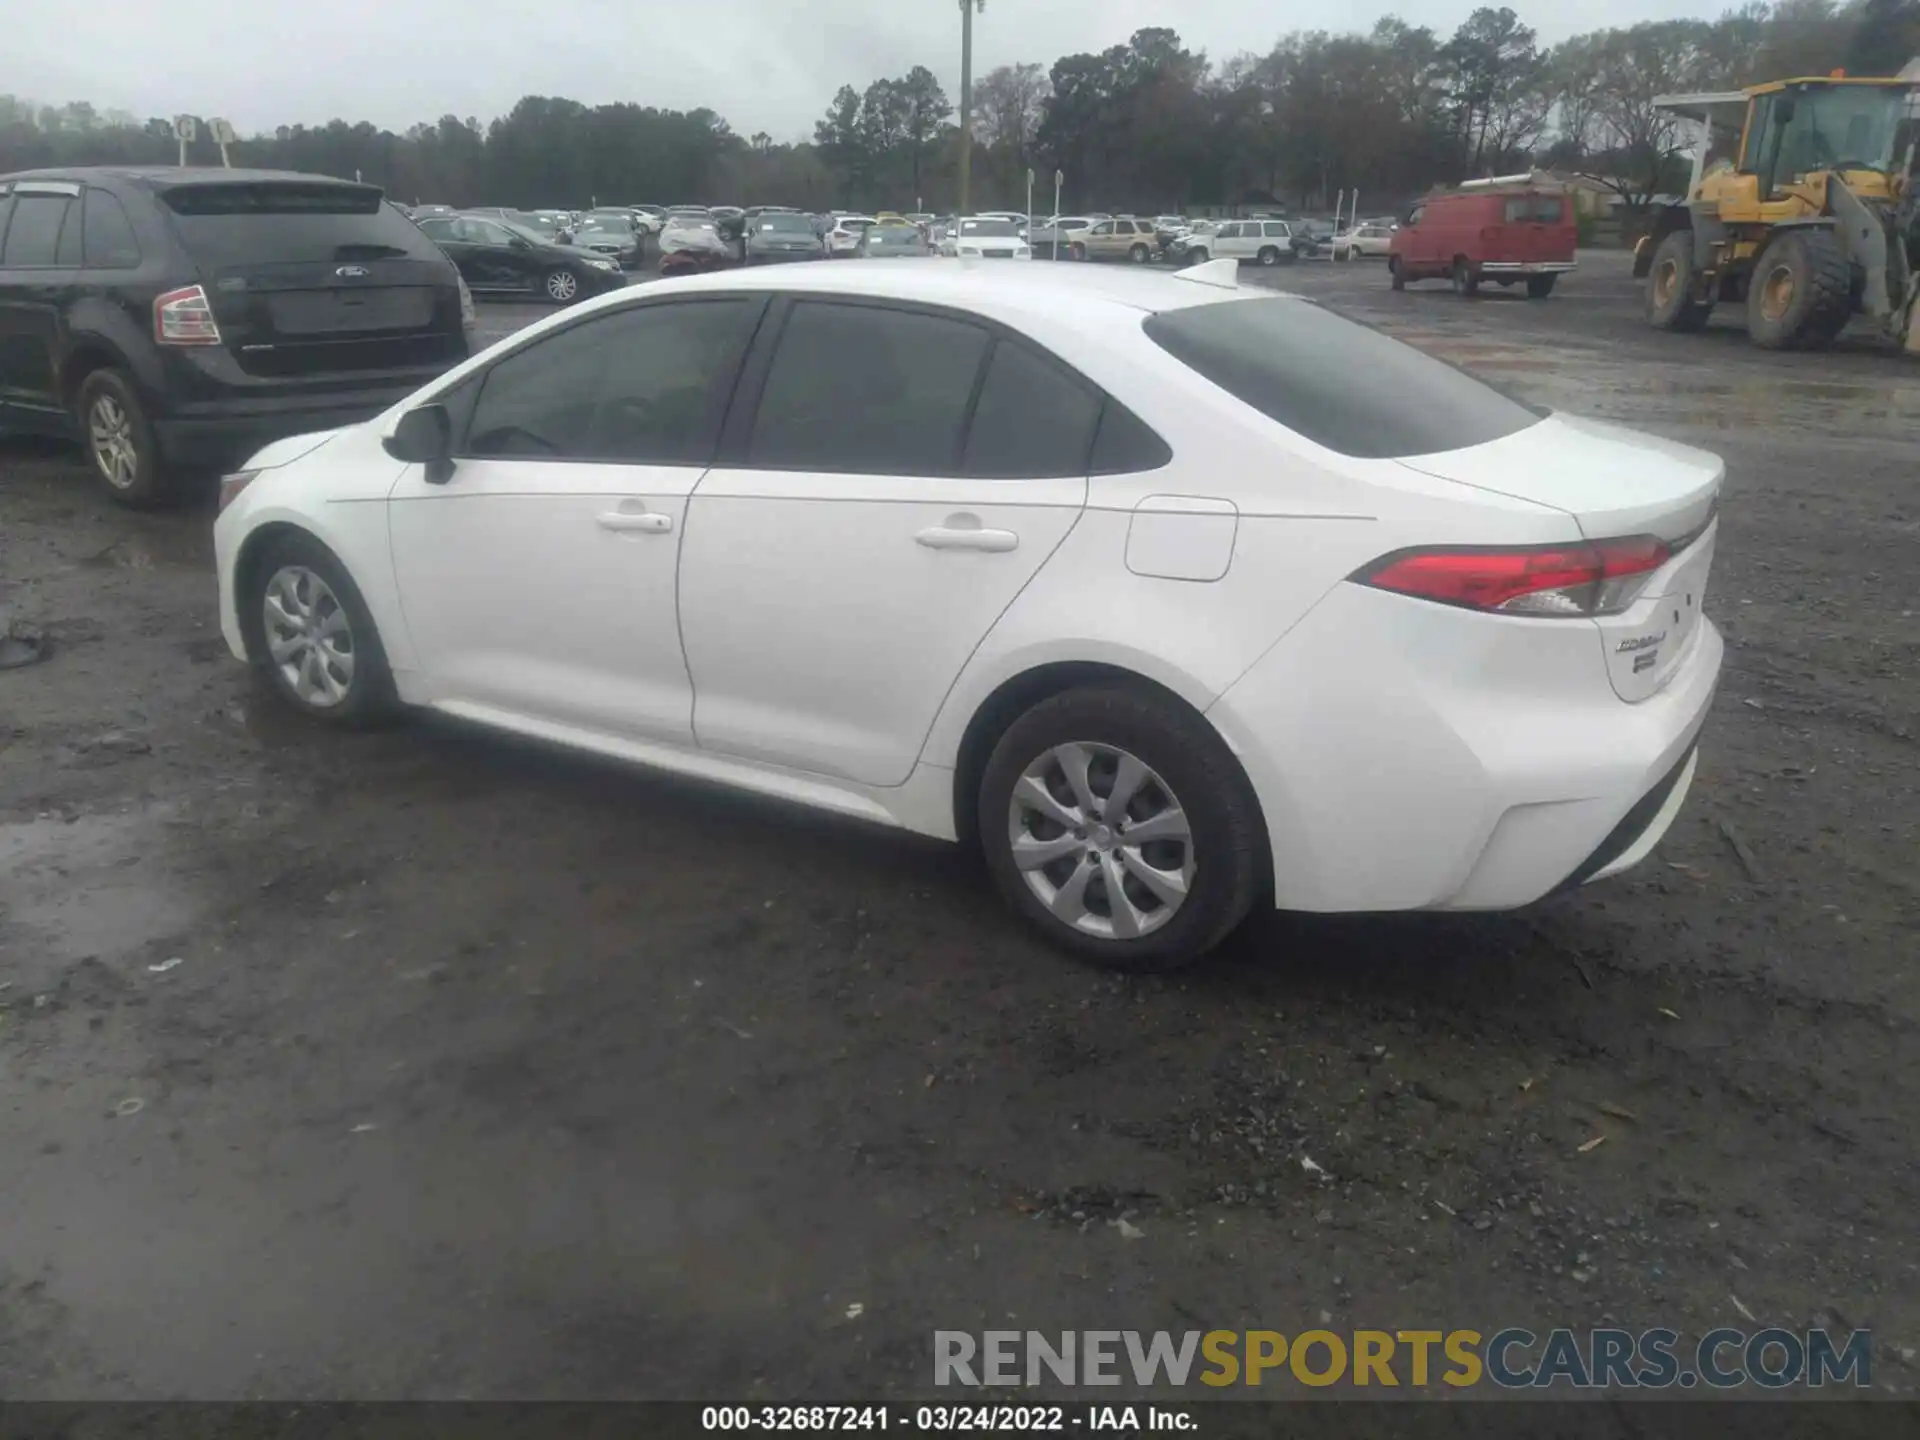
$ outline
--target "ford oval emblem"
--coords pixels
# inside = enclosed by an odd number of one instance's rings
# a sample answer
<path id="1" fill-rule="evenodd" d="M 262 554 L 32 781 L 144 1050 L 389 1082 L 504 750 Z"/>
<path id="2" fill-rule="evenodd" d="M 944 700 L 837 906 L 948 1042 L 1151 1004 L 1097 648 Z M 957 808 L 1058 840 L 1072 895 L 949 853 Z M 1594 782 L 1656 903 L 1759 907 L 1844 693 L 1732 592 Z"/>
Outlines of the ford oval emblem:
<path id="1" fill-rule="evenodd" d="M 335 272 L 336 276 L 343 279 L 364 278 L 370 273 L 365 267 L 358 265 L 345 265 L 337 268 Z"/>

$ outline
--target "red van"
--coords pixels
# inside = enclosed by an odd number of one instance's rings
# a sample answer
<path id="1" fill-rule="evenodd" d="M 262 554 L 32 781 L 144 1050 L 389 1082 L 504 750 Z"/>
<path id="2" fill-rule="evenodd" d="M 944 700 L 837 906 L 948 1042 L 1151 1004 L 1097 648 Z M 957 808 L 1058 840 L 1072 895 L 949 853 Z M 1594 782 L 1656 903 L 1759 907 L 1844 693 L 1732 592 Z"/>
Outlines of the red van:
<path id="1" fill-rule="evenodd" d="M 1399 291 L 1408 281 L 1447 278 L 1459 294 L 1472 295 L 1483 279 L 1508 286 L 1523 280 L 1532 299 L 1549 296 L 1559 275 L 1575 269 L 1576 230 L 1570 198 L 1562 189 L 1534 182 L 1479 184 L 1471 182 L 1455 190 L 1433 194 L 1414 206 L 1392 239 L 1388 260 L 1392 286 Z"/>

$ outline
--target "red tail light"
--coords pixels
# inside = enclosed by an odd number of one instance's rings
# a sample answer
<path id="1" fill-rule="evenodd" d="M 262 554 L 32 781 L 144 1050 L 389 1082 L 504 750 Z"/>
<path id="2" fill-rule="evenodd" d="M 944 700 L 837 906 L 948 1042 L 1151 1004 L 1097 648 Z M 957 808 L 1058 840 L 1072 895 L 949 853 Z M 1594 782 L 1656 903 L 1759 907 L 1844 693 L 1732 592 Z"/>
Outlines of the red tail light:
<path id="1" fill-rule="evenodd" d="M 1448 547 L 1397 552 L 1350 577 L 1372 587 L 1469 609 L 1539 617 L 1584 617 L 1616 613 L 1630 606 L 1652 573 L 1669 559 L 1669 545 L 1650 535 L 1563 546 L 1511 548 Z"/>
<path id="2" fill-rule="evenodd" d="M 205 290 L 197 284 L 160 294 L 153 302 L 154 337 L 157 344 L 180 346 L 221 344 L 222 340 Z"/>

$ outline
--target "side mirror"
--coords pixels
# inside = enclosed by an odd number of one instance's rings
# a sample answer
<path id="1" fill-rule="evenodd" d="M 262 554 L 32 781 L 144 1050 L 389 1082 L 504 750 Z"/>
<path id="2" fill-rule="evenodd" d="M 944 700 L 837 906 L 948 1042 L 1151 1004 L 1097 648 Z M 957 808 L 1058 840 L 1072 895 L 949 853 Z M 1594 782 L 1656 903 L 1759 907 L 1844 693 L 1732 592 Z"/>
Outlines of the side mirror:
<path id="1" fill-rule="evenodd" d="M 383 447 L 390 456 L 405 463 L 424 465 L 427 470 L 426 478 L 432 483 L 443 483 L 451 477 L 452 422 L 446 407 L 438 403 L 429 403 L 410 410 L 401 416 L 390 435 L 384 438 Z"/>

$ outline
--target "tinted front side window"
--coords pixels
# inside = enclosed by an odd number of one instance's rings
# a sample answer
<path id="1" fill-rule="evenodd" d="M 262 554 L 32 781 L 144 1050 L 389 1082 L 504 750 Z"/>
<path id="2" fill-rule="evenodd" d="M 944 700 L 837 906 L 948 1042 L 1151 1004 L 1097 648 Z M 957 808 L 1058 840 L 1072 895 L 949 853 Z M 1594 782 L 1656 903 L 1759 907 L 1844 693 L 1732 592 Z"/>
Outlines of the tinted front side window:
<path id="1" fill-rule="evenodd" d="M 757 297 L 635 307 L 575 326 L 505 358 L 489 371 L 479 396 L 464 452 L 469 455 L 655 464 L 704 464 L 710 461 L 721 418 L 763 304 Z"/>
<path id="2" fill-rule="evenodd" d="M 89 189 L 85 198 L 83 248 L 85 265 L 90 268 L 124 269 L 137 267 L 141 260 L 141 252 L 128 217 L 117 198 L 104 190 Z"/>
<path id="3" fill-rule="evenodd" d="M 13 215 L 6 234 L 4 254 L 0 256 L 0 264 L 9 267 L 50 267 L 56 263 L 59 239 L 68 209 L 74 203 L 68 196 L 27 194 L 16 196 Z"/>
<path id="4" fill-rule="evenodd" d="M 948 318 L 873 307 L 804 302 L 795 305 L 786 323 L 760 401 L 749 446 L 748 463 L 753 466 L 853 473 L 938 476 L 956 474 L 962 430 L 989 335 L 984 329 Z"/>
<path id="5" fill-rule="evenodd" d="M 1145 321 L 1144 332 L 1170 354 L 1255 409 L 1307 439 L 1342 454 L 1366 458 L 1392 458 L 1441 452 L 1489 442 L 1537 423 L 1539 415 L 1456 368 L 1374 330 L 1335 315 L 1310 302 L 1275 297 L 1223 302 L 1155 314 Z"/>
<path id="6" fill-rule="evenodd" d="M 1084 475 L 1100 407 L 1099 393 L 1059 364 L 1022 345 L 1003 340 L 996 343 L 966 440 L 963 469 L 966 475 L 987 478 L 1033 478 Z"/>

